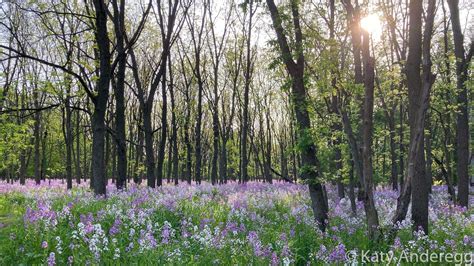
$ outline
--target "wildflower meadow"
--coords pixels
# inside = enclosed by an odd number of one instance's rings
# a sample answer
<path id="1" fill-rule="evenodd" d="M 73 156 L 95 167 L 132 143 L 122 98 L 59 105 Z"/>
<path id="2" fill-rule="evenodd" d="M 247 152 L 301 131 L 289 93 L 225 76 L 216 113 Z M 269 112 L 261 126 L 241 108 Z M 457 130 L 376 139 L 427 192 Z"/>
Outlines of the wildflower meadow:
<path id="1" fill-rule="evenodd" d="M 233 182 L 215 186 L 205 183 L 198 185 L 181 184 L 177 186 L 168 184 L 156 189 L 133 185 L 122 191 L 118 191 L 109 183 L 107 197 L 94 196 L 85 182 L 66 192 L 61 181 L 46 181 L 37 186 L 32 183 L 22 186 L 16 184 L 0 183 L 0 265 L 218 265 L 299 265 L 340 264 L 361 261 L 365 252 L 371 254 L 391 254 L 392 263 L 397 264 L 403 254 L 428 252 L 470 254 L 474 249 L 474 213 L 450 203 L 445 186 L 435 186 L 430 196 L 430 234 L 426 235 L 421 232 L 412 234 L 412 225 L 409 218 L 398 225 L 396 237 L 391 236 L 389 230 L 393 213 L 396 207 L 397 191 L 380 188 L 374 192 L 379 213 L 382 238 L 376 245 L 369 241 L 362 202 L 357 203 L 357 212 L 353 214 L 348 199 L 338 200 L 333 187 L 328 186 L 329 218 L 328 229 L 324 233 L 318 230 L 312 212 L 306 185 L 277 182 L 272 184 L 257 182 L 242 184 Z"/>

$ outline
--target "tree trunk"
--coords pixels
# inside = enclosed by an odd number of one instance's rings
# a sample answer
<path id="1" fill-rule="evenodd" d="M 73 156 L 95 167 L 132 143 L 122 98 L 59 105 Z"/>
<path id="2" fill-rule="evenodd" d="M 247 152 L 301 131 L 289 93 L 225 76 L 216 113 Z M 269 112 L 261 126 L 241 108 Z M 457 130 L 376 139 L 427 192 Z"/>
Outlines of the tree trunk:
<path id="1" fill-rule="evenodd" d="M 104 161 L 105 169 L 105 176 L 106 182 L 107 184 L 109 178 L 112 177 L 112 183 L 114 183 L 115 170 L 116 170 L 114 165 L 115 163 L 115 150 L 111 148 L 111 133 L 107 131 L 107 127 L 111 127 L 114 128 L 114 126 L 113 115 L 114 111 L 108 112 L 109 116 L 109 117 L 105 119 L 105 121 L 109 120 L 112 125 L 108 125 L 106 121 L 105 128 L 106 126 L 105 133 L 105 157 Z M 114 163 L 110 164 L 110 160 L 112 158 L 113 162 Z M 113 110 L 113 106 L 108 107 Z"/>
<path id="2" fill-rule="evenodd" d="M 214 87 L 214 92 L 216 99 L 215 98 L 216 103 L 214 103 L 213 113 L 212 117 L 213 127 L 213 148 L 212 163 L 211 182 L 214 186 L 217 182 L 218 159 L 219 149 L 219 124 L 218 115 L 217 92 L 217 84 L 215 84 Z"/>
<path id="3" fill-rule="evenodd" d="M 379 221 L 372 190 L 373 190 L 373 174 L 372 155 L 373 121 L 374 95 L 374 74 L 375 59 L 370 56 L 369 45 L 369 33 L 363 30 L 362 31 L 363 38 L 362 47 L 362 52 L 364 72 L 364 78 L 365 94 L 363 111 L 362 142 L 362 161 L 363 167 L 362 171 L 363 176 L 364 196 L 364 206 L 366 214 L 368 228 L 369 238 L 376 241 L 378 240 L 378 231 Z"/>
<path id="4" fill-rule="evenodd" d="M 118 59 L 115 87 L 115 100 L 116 104 L 115 117 L 115 139 L 117 155 L 117 169 L 116 186 L 119 191 L 125 187 L 126 187 L 127 175 L 127 155 L 126 136 L 125 129 L 126 125 L 125 118 L 125 97 L 124 93 L 125 81 L 125 75 L 127 60 L 127 55 L 125 49 L 125 42 L 124 38 L 125 28 L 125 0 L 121 0 L 119 5 L 117 5 L 117 1 L 112 1 L 114 12 L 114 17 L 113 19 L 116 38 L 116 47 Z"/>
<path id="5" fill-rule="evenodd" d="M 39 185 L 41 181 L 41 156 L 40 152 L 41 136 L 40 128 L 41 112 L 36 112 L 34 116 L 34 167 L 34 171 L 35 181 L 37 185 Z M 35 108 L 39 108 L 39 105 L 38 92 L 34 91 L 34 98 Z"/>
<path id="6" fill-rule="evenodd" d="M 429 133 L 425 135 L 426 151 L 426 179 L 428 192 L 431 193 L 432 191 L 433 176 L 432 169 L 432 135 L 431 118 L 431 114 L 427 112 L 426 117 L 426 123 L 425 130 L 429 132 Z"/>
<path id="7" fill-rule="evenodd" d="M 192 147 L 191 142 L 189 136 L 190 132 L 189 132 L 191 116 L 191 100 L 189 94 L 189 88 L 187 87 L 185 92 L 186 108 L 186 112 L 184 126 L 184 144 L 186 148 L 186 170 L 185 177 L 189 185 L 190 183 L 191 185 L 192 177 Z"/>
<path id="8" fill-rule="evenodd" d="M 89 162 L 87 154 L 88 154 L 87 137 L 84 131 L 83 138 L 83 157 L 84 173 L 84 182 L 87 182 L 87 177 L 89 177 L 89 188 L 92 189 L 93 189 L 93 177 L 91 173 L 91 164 L 90 166 L 88 162 Z"/>
<path id="9" fill-rule="evenodd" d="M 202 126 L 202 104 L 203 90 L 204 90 L 203 86 L 203 82 L 199 73 L 198 84 L 198 98 L 196 114 L 195 141 L 195 181 L 199 184 L 201 184 L 202 175 L 201 171 L 202 163 L 201 143 L 202 139 L 202 130 L 201 132 Z M 197 59 L 196 68 L 201 63 Z"/>
<path id="10" fill-rule="evenodd" d="M 284 181 L 285 180 L 290 180 L 288 177 L 288 160 L 286 152 L 286 147 L 284 138 L 286 137 L 286 134 L 282 134 L 280 142 L 280 161 L 281 175 Z"/>
<path id="11" fill-rule="evenodd" d="M 435 0 L 430 0 L 427 12 L 423 42 L 421 33 L 423 5 L 422 1 L 410 0 L 410 9 L 409 44 L 408 42 L 409 50 L 406 68 L 407 81 L 409 96 L 410 147 L 408 152 L 408 164 L 405 181 L 397 203 L 397 209 L 393 221 L 395 224 L 404 220 L 407 212 L 411 193 L 412 203 L 412 209 L 413 231 L 422 230 L 428 234 L 428 190 L 425 172 L 424 151 L 424 129 L 426 112 L 429 106 L 429 98 L 431 87 L 435 78 L 431 72 L 430 48 L 433 25 L 433 19 L 435 11 Z M 420 73 L 421 59 L 423 54 L 423 81 Z"/>
<path id="12" fill-rule="evenodd" d="M 70 105 L 70 82 L 66 82 L 68 83 L 68 89 L 65 104 L 65 129 L 66 151 L 66 172 L 67 188 L 68 190 L 72 189 L 72 157 L 73 147 L 72 124 L 72 111 Z"/>
<path id="13" fill-rule="evenodd" d="M 136 146 L 135 157 L 135 164 L 133 172 L 134 182 L 136 184 L 140 184 L 142 181 L 142 177 L 143 173 L 140 167 L 140 171 L 139 168 L 143 162 L 143 152 L 144 136 L 144 132 L 138 125 L 137 127 L 137 139 L 138 145 Z M 142 111 L 139 111 L 140 113 L 139 117 L 141 118 L 142 117 L 141 112 Z"/>
<path id="14" fill-rule="evenodd" d="M 328 217 L 327 200 L 324 194 L 323 187 L 318 181 L 319 173 L 319 162 L 316 155 L 316 147 L 313 141 L 310 133 L 311 125 L 308 109 L 308 103 L 306 97 L 306 90 L 304 84 L 304 69 L 305 63 L 302 46 L 303 44 L 303 36 L 301 31 L 298 7 L 298 3 L 294 1 L 291 2 L 291 6 L 295 35 L 297 58 L 296 63 L 293 59 L 283 27 L 281 18 L 277 8 L 273 0 L 266 0 L 270 11 L 274 29 L 276 33 L 281 53 L 287 69 L 292 78 L 292 85 L 291 98 L 296 118 L 297 126 L 301 143 L 304 143 L 301 148 L 302 165 L 301 170 L 303 179 L 307 181 L 308 183 L 314 216 L 321 231 L 325 231 Z"/>
<path id="15" fill-rule="evenodd" d="M 457 90 L 457 103 L 459 107 L 459 111 L 457 115 L 456 128 L 456 141 L 457 163 L 458 185 L 458 198 L 457 200 L 460 206 L 468 207 L 469 201 L 469 175 L 468 171 L 469 163 L 469 128 L 468 107 L 468 103 L 466 82 L 468 78 L 468 67 L 470 59 L 466 59 L 464 48 L 464 38 L 460 24 L 459 9 L 459 0 L 447 0 L 450 9 L 452 26 L 453 31 L 454 49 L 456 60 Z M 473 46 L 474 42 L 470 45 Z"/>
<path id="16" fill-rule="evenodd" d="M 336 168 L 335 170 L 337 174 L 337 178 L 336 182 L 337 186 L 337 190 L 338 198 L 342 200 L 345 196 L 344 185 L 342 182 L 343 177 L 342 174 L 342 167 L 343 169 L 342 161 L 342 157 L 341 150 L 339 146 L 340 141 L 340 137 L 337 137 L 335 149 L 334 151 L 335 155 L 334 160 L 335 160 Z"/>
<path id="17" fill-rule="evenodd" d="M 357 209 L 355 195 L 354 186 L 355 188 L 354 171 L 354 160 L 353 162 L 352 157 L 351 155 L 350 162 L 349 183 L 349 198 L 350 200 L 352 213 L 354 217 L 357 216 Z"/>
<path id="18" fill-rule="evenodd" d="M 227 147 L 226 142 L 227 144 L 227 139 L 226 137 L 222 137 L 221 152 L 221 154 L 219 162 L 219 167 L 220 183 L 226 183 L 227 181 Z"/>
<path id="19" fill-rule="evenodd" d="M 441 170 L 443 176 L 444 176 L 446 184 L 448 191 L 449 196 L 450 194 L 450 200 L 453 202 L 455 202 L 456 198 L 455 194 L 455 190 L 450 180 L 451 180 L 447 171 L 443 164 L 443 162 L 434 156 L 433 157 L 434 161 L 437 163 Z"/>
<path id="20" fill-rule="evenodd" d="M 161 126 L 161 135 L 158 149 L 157 164 L 157 185 L 158 187 L 162 185 L 163 175 L 163 167 L 164 163 L 165 153 L 167 134 L 167 126 L 168 128 L 167 119 L 167 94 L 166 89 L 167 91 L 166 78 L 166 71 L 163 75 L 162 86 L 162 103 Z M 166 69 L 166 64 L 165 67 Z"/>
<path id="21" fill-rule="evenodd" d="M 394 111 L 392 111 L 391 114 L 392 119 L 389 123 L 389 127 L 390 133 L 389 132 L 390 142 L 390 149 L 391 169 L 391 179 L 392 189 L 394 190 L 398 190 L 398 177 L 397 158 L 396 147 L 395 134 L 395 130 Z"/>
<path id="22" fill-rule="evenodd" d="M 145 142 L 146 164 L 147 185 L 152 188 L 155 188 L 156 181 L 155 176 L 155 164 L 153 144 L 153 132 L 151 122 L 151 111 L 147 105 L 143 110 L 143 118 L 144 128 Z"/>
<path id="23" fill-rule="evenodd" d="M 79 184 L 81 183 L 82 174 L 81 169 L 81 165 L 80 146 L 80 114 L 78 110 L 76 113 L 76 138 L 75 137 L 76 143 L 76 183 Z"/>
<path id="24" fill-rule="evenodd" d="M 246 64 L 244 76 L 245 81 L 244 90 L 244 96 L 242 116 L 242 122 L 241 139 L 240 143 L 241 147 L 241 151 L 240 155 L 241 165 L 240 173 L 242 182 L 248 182 L 248 164 L 247 149 L 249 122 L 248 123 L 249 117 L 248 111 L 249 99 L 249 92 L 250 88 L 252 67 L 251 56 L 251 44 L 253 16 L 254 12 L 253 7 L 253 0 L 249 0 L 249 6 L 247 12 L 249 15 L 249 19 L 247 33 L 248 35 L 246 39 Z"/>
<path id="25" fill-rule="evenodd" d="M 403 127 L 404 115 L 403 103 L 400 99 L 400 114 L 399 121 L 400 119 L 399 134 L 399 139 L 400 137 L 399 144 L 399 167 L 400 171 L 399 188 L 402 189 L 404 185 L 404 166 L 405 168 L 404 161 L 404 133 L 404 125 Z"/>
<path id="26" fill-rule="evenodd" d="M 172 126 L 171 133 L 171 144 L 172 156 L 168 159 L 172 161 L 172 175 L 175 185 L 178 185 L 179 179 L 178 181 L 179 175 L 178 171 L 179 169 L 179 157 L 178 142 L 177 138 L 178 134 L 176 114 L 175 98 L 174 91 L 174 79 L 172 71 L 171 58 L 170 55 L 168 64 L 169 70 L 170 91 L 171 109 L 171 128 Z"/>
<path id="27" fill-rule="evenodd" d="M 336 180 L 338 197 L 339 199 L 343 199 L 345 196 L 344 185 L 342 182 L 343 178 L 342 174 L 342 170 L 343 166 L 341 150 L 340 146 L 341 142 L 341 138 L 338 133 L 342 130 L 341 125 L 341 121 L 337 121 L 332 124 L 332 131 L 337 135 L 333 143 L 334 155 L 335 166 L 335 170 L 337 174 Z M 334 95 L 331 100 L 332 108 L 331 112 L 337 115 L 338 113 L 338 98 Z M 336 79 L 333 79 L 333 87 L 335 84 Z"/>
<path id="28" fill-rule="evenodd" d="M 105 117 L 109 92 L 111 69 L 108 32 L 107 31 L 107 7 L 104 0 L 95 0 L 94 2 L 96 19 L 96 30 L 95 37 L 99 53 L 99 67 L 100 69 L 97 84 L 97 94 L 93 101 L 95 107 L 92 119 L 92 130 L 93 134 L 92 153 L 92 172 L 94 183 L 94 193 L 97 195 L 106 195 L 106 179 L 104 155 L 105 137 L 106 130 L 105 125 Z"/>
<path id="29" fill-rule="evenodd" d="M 267 147 L 265 157 L 265 161 L 266 169 L 267 167 L 269 173 L 266 176 L 266 181 L 270 183 L 272 183 L 272 179 L 273 179 L 271 170 L 272 166 L 272 161 L 271 157 L 272 149 L 272 136 L 270 118 L 270 112 L 271 111 L 267 110 L 266 118 L 267 136 Z"/>
<path id="30" fill-rule="evenodd" d="M 19 173 L 20 185 L 25 185 L 25 181 L 26 177 L 25 177 L 28 164 L 27 156 L 29 160 L 30 155 L 26 156 L 27 150 L 25 150 L 21 152 L 20 159 L 20 166 Z M 8 177 L 8 172 L 6 176 Z"/>

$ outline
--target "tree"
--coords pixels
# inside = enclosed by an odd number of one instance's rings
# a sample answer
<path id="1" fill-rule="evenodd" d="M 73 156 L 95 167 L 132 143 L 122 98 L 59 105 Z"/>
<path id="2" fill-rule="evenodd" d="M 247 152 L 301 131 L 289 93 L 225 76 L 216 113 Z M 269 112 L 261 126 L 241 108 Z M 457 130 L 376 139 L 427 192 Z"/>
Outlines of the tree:
<path id="1" fill-rule="evenodd" d="M 190 4 L 184 3 L 179 0 L 174 0 L 169 3 L 168 12 L 167 14 L 164 13 L 166 9 L 162 8 L 161 0 L 157 1 L 158 7 L 158 22 L 161 34 L 162 47 L 157 66 L 151 71 L 153 73 L 149 91 L 145 91 L 146 89 L 144 86 L 145 83 L 140 76 L 140 67 L 133 47 L 128 41 L 130 48 L 130 54 L 133 76 L 137 88 L 135 92 L 138 98 L 140 107 L 143 114 L 143 127 L 145 138 L 146 166 L 147 185 L 153 188 L 156 186 L 155 165 L 154 146 L 153 135 L 155 131 L 152 127 L 152 113 L 155 95 L 160 82 L 165 82 L 163 79 L 166 70 L 167 60 L 173 45 L 182 27 L 184 21 L 183 17 L 177 20 L 178 12 L 181 8 L 185 15 Z"/>
<path id="2" fill-rule="evenodd" d="M 459 111 L 457 116 L 456 129 L 457 172 L 458 176 L 458 204 L 464 207 L 468 207 L 469 201 L 469 175 L 468 171 L 469 161 L 469 130 L 468 107 L 468 101 L 466 81 L 468 80 L 468 67 L 474 52 L 474 40 L 470 45 L 470 49 L 467 55 L 465 54 L 464 45 L 464 37 L 461 29 L 459 11 L 459 0 L 448 0 L 448 5 L 450 10 L 454 44 L 454 50 L 456 58 L 457 92 L 457 102 L 459 106 Z"/>
<path id="3" fill-rule="evenodd" d="M 354 59 L 355 83 L 359 84 L 363 82 L 365 91 L 364 94 L 363 105 L 361 111 L 362 115 L 361 146 L 359 151 L 359 145 L 353 132 L 347 114 L 343 113 L 343 123 L 345 126 L 351 146 L 352 155 L 359 169 L 358 172 L 361 184 L 360 194 L 364 203 L 364 207 L 366 215 L 369 237 L 371 240 L 378 241 L 379 236 L 378 232 L 379 222 L 373 194 L 373 152 L 372 148 L 373 142 L 373 123 L 374 101 L 375 60 L 370 54 L 370 37 L 368 32 L 360 26 L 360 7 L 356 4 L 355 8 L 350 1 L 345 1 L 344 4 L 346 8 L 351 28 L 351 33 Z M 361 165 L 356 161 L 361 160 Z"/>
<path id="4" fill-rule="evenodd" d="M 311 125 L 308 109 L 304 79 L 305 60 L 302 47 L 303 43 L 303 37 L 300 24 L 300 20 L 298 6 L 298 1 L 295 0 L 291 1 L 291 9 L 295 42 L 296 47 L 294 49 L 297 58 L 295 63 L 282 23 L 282 19 L 277 7 L 273 0 L 267 0 L 267 4 L 269 9 L 281 54 L 282 59 L 292 79 L 292 84 L 291 97 L 296 119 L 298 130 L 302 160 L 302 165 L 301 170 L 303 179 L 307 181 L 312 202 L 312 208 L 317 222 L 321 231 L 325 231 L 328 217 L 327 200 L 324 195 L 322 184 L 317 179 L 319 175 L 318 168 L 318 159 L 316 156 L 316 147 L 312 140 L 310 135 Z"/>
<path id="5" fill-rule="evenodd" d="M 99 59 L 99 74 L 96 86 L 97 86 L 97 94 L 92 99 L 94 106 L 94 112 L 92 118 L 93 139 L 92 150 L 92 174 L 94 177 L 94 192 L 98 195 L 106 195 L 106 176 L 105 172 L 106 168 L 104 162 L 105 135 L 106 131 L 105 122 L 105 117 L 107 105 L 111 75 L 111 62 L 110 45 L 108 36 L 107 21 L 107 7 L 104 0 L 94 0 L 95 14 L 95 26 L 96 24 L 95 38 L 98 49 Z"/>
<path id="6" fill-rule="evenodd" d="M 363 110 L 362 143 L 363 180 L 364 192 L 364 204 L 366 213 L 368 230 L 370 239 L 375 240 L 378 238 L 377 233 L 379 224 L 377 211 L 375 207 L 375 203 L 372 190 L 373 188 L 373 168 L 372 155 L 373 119 L 374 97 L 374 71 L 375 59 L 370 56 L 369 43 L 370 43 L 369 34 L 367 31 L 362 29 L 362 46 L 361 44 L 364 73 L 364 81 L 365 93 Z"/>
<path id="7" fill-rule="evenodd" d="M 212 74 L 212 94 L 214 95 L 211 106 L 212 116 L 213 144 L 213 148 L 211 176 L 211 182 L 213 185 L 217 183 L 218 179 L 219 140 L 220 139 L 219 124 L 219 97 L 220 99 L 219 90 L 219 72 L 223 55 L 225 51 L 225 46 L 227 39 L 228 26 L 231 21 L 230 18 L 232 14 L 234 6 L 231 4 L 228 11 L 225 11 L 226 15 L 224 19 L 224 31 L 220 36 L 216 36 L 216 21 L 218 16 L 213 17 L 212 6 L 210 2 L 206 7 L 210 23 L 210 38 L 208 38 L 208 48 L 211 54 Z"/>
<path id="8" fill-rule="evenodd" d="M 410 143 L 407 163 L 408 162 L 405 180 L 397 202 L 397 209 L 392 221 L 395 223 L 401 222 L 405 219 L 411 197 L 412 200 L 412 216 L 414 231 L 422 230 L 428 234 L 428 184 L 425 174 L 424 152 L 423 137 L 424 131 L 425 115 L 429 105 L 430 91 L 435 78 L 431 72 L 430 48 L 434 17 L 436 5 L 435 0 L 430 0 L 428 7 L 424 35 L 422 41 L 422 21 L 423 3 L 418 1 L 410 1 L 410 9 L 409 14 L 410 18 L 408 52 L 406 71 L 409 99 L 410 137 Z M 420 70 L 422 56 L 423 54 L 423 80 Z"/>
<path id="9" fill-rule="evenodd" d="M 194 172 L 195 180 L 199 185 L 202 180 L 202 115 L 203 111 L 202 106 L 204 87 L 204 78 L 203 69 L 206 69 L 202 65 L 203 61 L 201 60 L 203 55 L 204 35 L 205 24 L 207 15 L 206 14 L 208 0 L 203 0 L 202 5 L 203 11 L 197 25 L 194 19 L 190 16 L 187 17 L 187 24 L 189 28 L 191 36 L 194 61 L 194 65 L 192 65 L 188 56 L 188 61 L 192 67 L 193 74 L 196 80 L 197 86 L 198 88 L 195 131 L 195 170 Z M 194 9 L 196 9 L 197 3 L 194 3 Z M 196 16 L 195 12 L 193 15 Z"/>
<path id="10" fill-rule="evenodd" d="M 248 109 L 249 101 L 249 93 L 253 69 L 252 61 L 251 46 L 252 34 L 253 18 L 256 11 L 256 7 L 254 7 L 254 0 L 250 0 L 244 4 L 246 15 L 248 14 L 248 27 L 246 31 L 246 52 L 244 74 L 245 85 L 244 86 L 244 95 L 242 115 L 241 144 L 240 142 L 241 147 L 240 160 L 241 158 L 240 181 L 244 183 L 248 181 L 248 165 L 247 144 L 248 140 L 249 120 L 249 113 Z"/>

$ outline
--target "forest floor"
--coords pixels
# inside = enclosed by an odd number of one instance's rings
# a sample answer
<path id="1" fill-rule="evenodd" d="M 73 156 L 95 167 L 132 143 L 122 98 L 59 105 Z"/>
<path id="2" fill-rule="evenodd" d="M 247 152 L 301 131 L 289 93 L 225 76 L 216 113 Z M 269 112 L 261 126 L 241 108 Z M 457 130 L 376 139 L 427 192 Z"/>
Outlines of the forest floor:
<path id="1" fill-rule="evenodd" d="M 336 198 L 337 194 L 332 187 L 328 187 L 330 224 L 326 233 L 319 232 L 313 218 L 306 185 L 279 183 L 270 184 L 253 182 L 244 185 L 235 183 L 215 186 L 205 183 L 201 185 L 168 185 L 155 189 L 130 185 L 127 190 L 119 192 L 109 183 L 107 199 L 95 197 L 87 188 L 87 182 L 77 186 L 71 191 L 65 191 L 65 184 L 60 181 L 50 181 L 37 186 L 31 182 L 26 185 L 0 183 L 0 265 L 37 264 L 60 265 L 107 264 L 177 264 L 270 265 L 345 263 L 355 260 L 364 263 L 364 255 L 391 254 L 384 263 L 403 264 L 404 254 L 429 252 L 436 253 L 471 254 L 474 249 L 474 212 L 454 206 L 449 201 L 445 186 L 435 186 L 430 197 L 430 235 L 412 234 L 409 218 L 399 225 L 397 238 L 390 238 L 387 233 L 396 204 L 397 192 L 380 188 L 375 191 L 375 198 L 381 225 L 382 239 L 376 244 L 370 242 L 366 235 L 366 226 L 362 202 L 357 204 L 357 216 L 352 215 L 349 200 Z M 466 257 L 461 257 L 461 262 L 465 262 Z"/>

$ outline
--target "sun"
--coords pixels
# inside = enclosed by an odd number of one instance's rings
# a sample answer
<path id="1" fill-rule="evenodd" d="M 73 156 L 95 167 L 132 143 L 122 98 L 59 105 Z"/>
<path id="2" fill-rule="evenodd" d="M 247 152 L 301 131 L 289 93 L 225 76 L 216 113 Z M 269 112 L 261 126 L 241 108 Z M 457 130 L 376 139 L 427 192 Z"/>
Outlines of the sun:
<path id="1" fill-rule="evenodd" d="M 373 37 L 377 38 L 381 36 L 382 30 L 382 24 L 380 19 L 378 15 L 374 14 L 371 14 L 361 19 L 360 24 L 363 29 L 370 33 Z"/>

